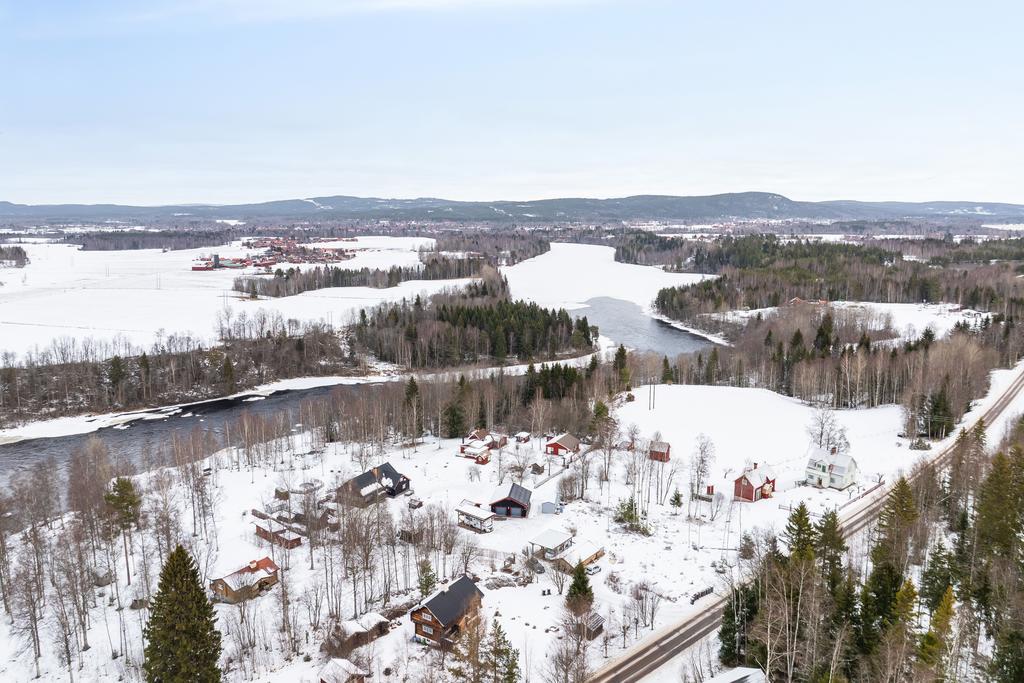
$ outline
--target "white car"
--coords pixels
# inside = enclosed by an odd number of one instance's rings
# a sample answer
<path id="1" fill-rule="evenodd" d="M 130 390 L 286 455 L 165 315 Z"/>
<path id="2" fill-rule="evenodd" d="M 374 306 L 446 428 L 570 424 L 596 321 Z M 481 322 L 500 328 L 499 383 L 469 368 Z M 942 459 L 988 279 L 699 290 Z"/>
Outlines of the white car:
<path id="1" fill-rule="evenodd" d="M 585 571 L 587 575 L 595 575 L 601 571 L 601 567 L 597 565 L 591 565 L 586 567 Z"/>

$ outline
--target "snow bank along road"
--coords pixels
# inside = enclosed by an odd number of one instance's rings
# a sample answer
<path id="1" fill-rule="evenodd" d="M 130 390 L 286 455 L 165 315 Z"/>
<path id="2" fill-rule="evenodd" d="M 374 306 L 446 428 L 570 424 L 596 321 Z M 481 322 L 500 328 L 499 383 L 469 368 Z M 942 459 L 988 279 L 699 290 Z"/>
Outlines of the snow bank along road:
<path id="1" fill-rule="evenodd" d="M 639 681 L 712 633 L 719 627 L 727 598 L 722 596 L 706 606 L 704 610 L 682 621 L 667 627 L 637 645 L 630 651 L 599 669 L 590 679 L 590 683 L 630 683 Z M 863 531 L 874 522 L 885 503 L 889 487 L 881 487 L 864 499 L 857 509 L 846 513 L 841 518 L 844 538 L 848 539 Z M 996 420 L 1013 402 L 1024 389 L 1024 371 L 1009 384 L 1003 394 L 979 417 L 991 426 Z M 940 468 L 948 464 L 955 447 L 955 439 L 931 457 L 931 463 Z M 917 476 L 915 471 L 909 478 Z"/>

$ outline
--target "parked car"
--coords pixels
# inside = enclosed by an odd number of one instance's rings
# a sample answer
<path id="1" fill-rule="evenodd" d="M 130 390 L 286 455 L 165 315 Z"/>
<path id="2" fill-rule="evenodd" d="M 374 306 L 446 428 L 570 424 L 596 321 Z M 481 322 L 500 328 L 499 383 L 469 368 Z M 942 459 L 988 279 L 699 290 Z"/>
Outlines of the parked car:
<path id="1" fill-rule="evenodd" d="M 540 561 L 532 557 L 528 560 L 527 565 L 530 570 L 537 574 L 543 574 L 546 570 L 544 566 Z"/>
<path id="2" fill-rule="evenodd" d="M 422 507 L 424 503 L 421 499 L 417 498 L 411 498 L 408 504 L 410 509 L 416 509 Z"/>
<path id="3" fill-rule="evenodd" d="M 594 564 L 596 565 L 590 565 L 586 567 L 585 571 L 587 575 L 595 575 L 601 571 L 601 566 Z"/>

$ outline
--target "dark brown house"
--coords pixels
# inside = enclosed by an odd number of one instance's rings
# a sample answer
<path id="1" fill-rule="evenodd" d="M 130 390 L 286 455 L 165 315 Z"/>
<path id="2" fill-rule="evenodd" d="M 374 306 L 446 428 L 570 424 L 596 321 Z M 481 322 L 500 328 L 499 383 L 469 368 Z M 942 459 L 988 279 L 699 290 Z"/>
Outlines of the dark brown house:
<path id="1" fill-rule="evenodd" d="M 410 479 L 396 470 L 388 461 L 369 470 L 344 483 L 338 490 L 338 499 L 343 502 L 360 506 L 372 504 L 385 495 L 393 497 L 407 491 L 410 485 Z"/>
<path id="2" fill-rule="evenodd" d="M 483 594 L 468 576 L 464 575 L 455 581 L 410 612 L 410 616 L 415 626 L 415 635 L 418 640 L 435 646 L 448 647 L 457 639 L 462 630 L 479 618 L 479 609 Z"/>

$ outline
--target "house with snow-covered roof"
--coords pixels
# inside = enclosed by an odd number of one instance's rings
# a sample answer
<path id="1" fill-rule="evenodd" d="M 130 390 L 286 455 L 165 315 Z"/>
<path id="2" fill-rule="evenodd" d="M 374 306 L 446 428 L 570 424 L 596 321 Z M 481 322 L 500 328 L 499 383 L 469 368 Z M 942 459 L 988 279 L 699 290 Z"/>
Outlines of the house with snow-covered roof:
<path id="1" fill-rule="evenodd" d="M 756 462 L 746 468 L 734 481 L 734 499 L 755 502 L 764 498 L 769 498 L 776 489 L 776 475 L 770 466 L 759 466 Z"/>
<path id="2" fill-rule="evenodd" d="M 244 567 L 224 576 L 211 581 L 210 588 L 218 600 L 232 604 L 255 598 L 269 590 L 272 586 L 278 583 L 278 567 L 271 558 L 265 557 L 259 560 L 252 561 Z"/>
<path id="3" fill-rule="evenodd" d="M 483 593 L 468 576 L 464 575 L 410 611 L 410 616 L 414 626 L 416 640 L 436 646 L 449 647 L 468 626 L 478 618 Z"/>
<path id="4" fill-rule="evenodd" d="M 396 470 L 388 461 L 366 471 L 344 483 L 338 490 L 338 499 L 348 503 L 363 506 L 374 502 L 384 495 L 395 496 L 409 489 L 410 479 Z"/>
<path id="5" fill-rule="evenodd" d="M 545 453 L 552 455 L 563 455 L 578 452 L 580 445 L 580 440 L 571 434 L 564 433 L 551 438 L 545 445 Z"/>
<path id="6" fill-rule="evenodd" d="M 856 460 L 847 454 L 839 452 L 836 447 L 824 448 L 812 443 L 808 448 L 805 478 L 807 484 L 820 488 L 832 488 L 842 490 L 856 483 L 859 477 L 859 470 Z"/>
<path id="7" fill-rule="evenodd" d="M 363 683 L 369 674 L 365 671 L 347 659 L 339 658 L 332 658 L 322 667 L 318 673 L 318 679 L 319 683 Z"/>

